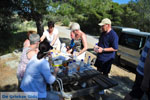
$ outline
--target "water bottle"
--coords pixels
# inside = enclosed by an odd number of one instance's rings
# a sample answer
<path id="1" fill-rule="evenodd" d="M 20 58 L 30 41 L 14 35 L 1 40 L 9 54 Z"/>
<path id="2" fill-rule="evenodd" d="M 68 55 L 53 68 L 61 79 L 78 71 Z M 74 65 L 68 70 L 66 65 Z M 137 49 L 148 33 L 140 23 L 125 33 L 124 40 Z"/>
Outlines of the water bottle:
<path id="1" fill-rule="evenodd" d="M 68 65 L 68 76 L 72 76 L 73 72 L 72 67 L 72 61 L 70 61 Z"/>
<path id="2" fill-rule="evenodd" d="M 96 43 L 94 47 L 94 51 L 97 52 L 98 48 L 98 43 Z"/>
<path id="3" fill-rule="evenodd" d="M 77 54 L 76 56 L 77 53 L 75 49 L 73 52 L 73 59 L 76 60 L 77 60 Z"/>
<path id="4" fill-rule="evenodd" d="M 66 48 L 66 44 L 64 43 L 62 43 L 61 51 L 62 53 L 66 53 L 67 49 Z"/>
<path id="5" fill-rule="evenodd" d="M 91 66 L 91 56 L 89 56 L 87 62 L 86 67 L 89 69 L 93 68 Z"/>
<path id="6" fill-rule="evenodd" d="M 83 59 L 81 59 L 80 64 L 80 68 L 79 72 L 82 73 L 83 73 L 84 69 L 84 63 Z"/>
<path id="7" fill-rule="evenodd" d="M 77 72 L 77 68 L 75 67 L 77 67 L 76 60 L 73 60 L 72 66 L 72 70 L 74 74 L 75 73 Z"/>
<path id="8" fill-rule="evenodd" d="M 87 65 L 90 65 L 91 63 L 91 56 L 89 56 L 87 61 Z"/>
<path id="9" fill-rule="evenodd" d="M 53 52 L 51 52 L 51 57 L 54 58 L 55 57 L 55 53 Z"/>

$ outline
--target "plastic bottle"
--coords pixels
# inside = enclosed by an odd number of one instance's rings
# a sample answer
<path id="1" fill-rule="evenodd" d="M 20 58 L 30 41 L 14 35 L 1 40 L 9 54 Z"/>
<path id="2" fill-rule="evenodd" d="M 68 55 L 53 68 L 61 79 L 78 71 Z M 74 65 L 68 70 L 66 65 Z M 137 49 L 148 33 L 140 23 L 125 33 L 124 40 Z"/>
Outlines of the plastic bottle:
<path id="1" fill-rule="evenodd" d="M 75 73 L 77 72 L 77 68 L 75 67 L 77 67 L 76 60 L 73 60 L 72 66 L 72 70 L 74 74 Z"/>
<path id="2" fill-rule="evenodd" d="M 77 53 L 75 49 L 73 52 L 73 59 L 76 60 L 77 60 L 77 54 L 76 56 Z"/>
<path id="3" fill-rule="evenodd" d="M 53 58 L 55 57 L 55 53 L 53 52 L 51 52 L 52 59 Z"/>
<path id="4" fill-rule="evenodd" d="M 94 51 L 97 52 L 98 48 L 98 43 L 96 43 L 94 47 Z"/>
<path id="5" fill-rule="evenodd" d="M 70 61 L 68 65 L 68 76 L 72 76 L 73 72 L 72 67 L 72 61 Z"/>
<path id="6" fill-rule="evenodd" d="M 62 43 L 61 51 L 62 53 L 66 53 L 67 49 L 66 48 L 66 44 L 64 43 Z"/>
<path id="7" fill-rule="evenodd" d="M 87 62 L 86 66 L 87 68 L 88 69 L 92 69 L 91 64 L 91 56 L 89 56 Z"/>
<path id="8" fill-rule="evenodd" d="M 83 73 L 84 69 L 84 63 L 83 59 L 81 59 L 80 64 L 80 68 L 79 72 L 82 73 Z"/>
<path id="9" fill-rule="evenodd" d="M 89 56 L 87 62 L 87 66 L 91 65 L 91 56 Z"/>

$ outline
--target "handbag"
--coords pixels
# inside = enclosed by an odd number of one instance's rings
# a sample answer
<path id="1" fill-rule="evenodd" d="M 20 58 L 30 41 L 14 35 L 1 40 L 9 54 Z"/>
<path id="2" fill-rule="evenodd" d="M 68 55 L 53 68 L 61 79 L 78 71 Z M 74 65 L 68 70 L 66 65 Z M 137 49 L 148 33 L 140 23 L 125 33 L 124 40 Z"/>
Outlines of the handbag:
<path id="1" fill-rule="evenodd" d="M 64 92 L 63 83 L 61 79 L 59 78 L 57 78 L 56 81 L 58 83 L 60 90 L 61 91 L 55 91 L 54 92 L 53 87 L 54 86 L 50 85 L 51 91 L 48 91 L 47 94 L 46 100 L 60 100 L 60 98 L 64 98 L 71 99 L 72 95 L 70 94 L 68 94 Z"/>

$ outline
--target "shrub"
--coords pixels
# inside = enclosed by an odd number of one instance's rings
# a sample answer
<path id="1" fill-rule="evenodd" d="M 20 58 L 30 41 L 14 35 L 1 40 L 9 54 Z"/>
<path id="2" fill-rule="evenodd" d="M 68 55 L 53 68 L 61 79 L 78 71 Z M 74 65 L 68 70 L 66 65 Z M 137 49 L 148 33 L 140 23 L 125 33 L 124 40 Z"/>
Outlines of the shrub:
<path id="1" fill-rule="evenodd" d="M 68 18 L 64 18 L 64 20 L 62 20 L 63 25 L 65 26 L 69 26 L 70 22 L 70 19 Z"/>

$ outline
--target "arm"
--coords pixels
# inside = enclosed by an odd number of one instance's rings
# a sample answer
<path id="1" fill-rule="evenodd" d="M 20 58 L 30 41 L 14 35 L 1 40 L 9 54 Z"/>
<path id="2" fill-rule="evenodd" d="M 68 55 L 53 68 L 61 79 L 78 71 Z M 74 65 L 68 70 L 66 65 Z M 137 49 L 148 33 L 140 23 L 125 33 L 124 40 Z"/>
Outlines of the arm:
<path id="1" fill-rule="evenodd" d="M 50 45 L 53 46 L 56 41 L 58 37 L 58 34 L 55 34 L 53 39 Z"/>
<path id="2" fill-rule="evenodd" d="M 69 49 L 67 52 L 71 54 L 72 50 L 73 49 Z"/>
<path id="3" fill-rule="evenodd" d="M 109 41 L 111 46 L 107 48 L 105 48 L 99 47 L 98 52 L 98 53 L 107 52 L 112 52 L 117 51 L 118 47 L 118 37 L 115 33 L 111 38 L 111 41 Z"/>
<path id="4" fill-rule="evenodd" d="M 118 50 L 111 47 L 109 48 L 105 48 L 99 47 L 98 52 L 98 53 L 107 52 L 111 52 L 116 51 Z"/>
<path id="5" fill-rule="evenodd" d="M 40 39 L 41 42 L 47 37 L 43 34 L 41 38 Z"/>
<path id="6" fill-rule="evenodd" d="M 150 86 L 149 87 L 150 82 L 149 84 L 150 80 L 150 48 L 149 50 L 145 61 L 144 68 L 144 76 L 141 87 L 143 91 L 147 91 Z"/>
<path id="7" fill-rule="evenodd" d="M 78 56 L 87 50 L 88 46 L 87 45 L 87 39 L 85 33 L 83 33 L 82 36 L 82 40 L 84 48 L 76 55 Z"/>
<path id="8" fill-rule="evenodd" d="M 30 46 L 30 42 L 29 39 L 26 39 L 24 42 L 23 47 L 25 48 Z"/>
<path id="9" fill-rule="evenodd" d="M 56 77 L 57 76 L 52 75 L 50 71 L 49 63 L 45 60 L 43 61 L 42 62 L 42 63 L 39 69 L 40 71 L 40 72 L 46 81 L 47 83 L 51 84 L 55 81 Z M 55 75 L 56 75 L 56 74 L 55 73 Z"/>

